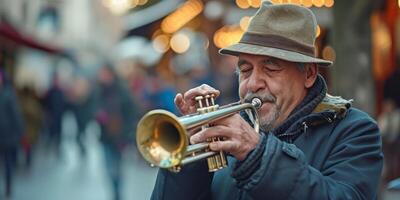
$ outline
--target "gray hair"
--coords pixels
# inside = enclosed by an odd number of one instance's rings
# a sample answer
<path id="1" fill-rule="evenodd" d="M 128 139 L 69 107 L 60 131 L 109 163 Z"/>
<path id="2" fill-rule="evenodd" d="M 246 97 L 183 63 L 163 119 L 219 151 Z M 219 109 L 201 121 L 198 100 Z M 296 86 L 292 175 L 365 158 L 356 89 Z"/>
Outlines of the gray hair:
<path id="1" fill-rule="evenodd" d="M 297 67 L 300 72 L 304 72 L 305 70 L 306 63 L 301 63 L 300 62 L 296 63 L 297 65 Z"/>

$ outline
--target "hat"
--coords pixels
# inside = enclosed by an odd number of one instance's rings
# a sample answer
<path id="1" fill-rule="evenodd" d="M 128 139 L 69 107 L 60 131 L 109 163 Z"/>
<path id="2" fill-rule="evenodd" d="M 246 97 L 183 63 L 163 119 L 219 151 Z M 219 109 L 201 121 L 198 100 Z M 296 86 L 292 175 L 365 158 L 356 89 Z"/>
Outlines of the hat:
<path id="1" fill-rule="evenodd" d="M 247 30 L 242 37 L 239 43 L 221 49 L 219 53 L 237 56 L 241 53 L 269 56 L 292 62 L 309 63 L 315 63 L 321 66 L 327 67 L 331 65 L 331 61 L 316 58 L 315 48 L 314 44 L 316 39 L 317 24 L 315 16 L 310 9 L 300 6 L 292 4 L 284 4 L 274 5 L 269 1 L 263 1 L 261 7 L 252 18 Z"/>

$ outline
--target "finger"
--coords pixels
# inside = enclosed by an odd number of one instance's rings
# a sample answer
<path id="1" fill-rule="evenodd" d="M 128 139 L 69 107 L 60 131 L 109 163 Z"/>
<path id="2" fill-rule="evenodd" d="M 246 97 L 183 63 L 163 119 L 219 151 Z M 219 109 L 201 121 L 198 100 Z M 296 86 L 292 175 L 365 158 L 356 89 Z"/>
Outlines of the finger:
<path id="1" fill-rule="evenodd" d="M 214 94 L 215 97 L 218 97 L 220 93 L 219 91 L 205 84 L 202 85 L 198 87 L 194 88 L 193 88 L 189 90 L 184 94 L 184 98 L 185 102 L 189 104 L 194 106 L 196 104 L 195 97 L 198 96 L 204 96 Z"/>
<path id="2" fill-rule="evenodd" d="M 188 109 L 189 108 L 185 107 L 185 101 L 184 103 L 183 95 L 180 93 L 178 93 L 175 97 L 174 102 L 176 106 L 181 113 L 182 114 L 186 114 L 186 113 Z"/>
<path id="3" fill-rule="evenodd" d="M 223 126 L 214 126 L 205 129 L 197 133 L 196 133 L 190 137 L 190 142 L 193 144 L 204 142 L 206 142 L 208 138 L 217 137 L 231 138 L 232 131 L 230 128 Z"/>
<path id="4" fill-rule="evenodd" d="M 187 132 L 187 136 L 190 137 L 195 134 L 201 131 L 201 127 L 194 127 L 196 128 L 189 129 L 185 132 Z"/>
<path id="5" fill-rule="evenodd" d="M 238 144 L 239 143 L 229 140 L 225 141 L 219 141 L 213 142 L 209 144 L 209 148 L 213 151 L 223 151 L 228 153 L 232 153 L 237 151 L 239 149 Z"/>
<path id="6" fill-rule="evenodd" d="M 211 92 L 208 94 L 214 94 L 216 98 L 217 97 L 220 95 L 220 91 L 206 84 L 203 84 L 199 87 L 203 90 Z"/>

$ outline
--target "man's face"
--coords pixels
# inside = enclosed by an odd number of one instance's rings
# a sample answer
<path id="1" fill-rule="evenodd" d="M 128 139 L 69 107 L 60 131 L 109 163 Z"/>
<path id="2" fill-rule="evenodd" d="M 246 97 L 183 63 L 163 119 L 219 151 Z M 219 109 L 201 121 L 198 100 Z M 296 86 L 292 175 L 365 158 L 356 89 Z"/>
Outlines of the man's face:
<path id="1" fill-rule="evenodd" d="M 248 100 L 255 96 L 260 97 L 263 102 L 263 104 L 259 111 L 260 123 L 260 128 L 265 131 L 268 131 L 278 126 L 288 117 L 291 112 L 303 99 L 307 92 L 307 88 L 311 86 L 306 84 L 307 75 L 305 71 L 298 68 L 296 63 L 286 61 L 271 57 L 247 54 L 240 54 L 238 62 L 239 82 L 239 95 L 242 100 Z"/>

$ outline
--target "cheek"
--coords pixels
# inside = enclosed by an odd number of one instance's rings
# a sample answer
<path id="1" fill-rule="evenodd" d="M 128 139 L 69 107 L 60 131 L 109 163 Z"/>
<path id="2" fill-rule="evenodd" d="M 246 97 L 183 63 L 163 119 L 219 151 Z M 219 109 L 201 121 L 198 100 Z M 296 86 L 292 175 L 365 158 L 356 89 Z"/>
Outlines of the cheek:
<path id="1" fill-rule="evenodd" d="M 238 87 L 239 92 L 239 96 L 242 100 L 243 98 L 247 92 L 247 88 L 246 83 L 248 81 L 243 81 L 239 80 L 239 89 Z"/>

